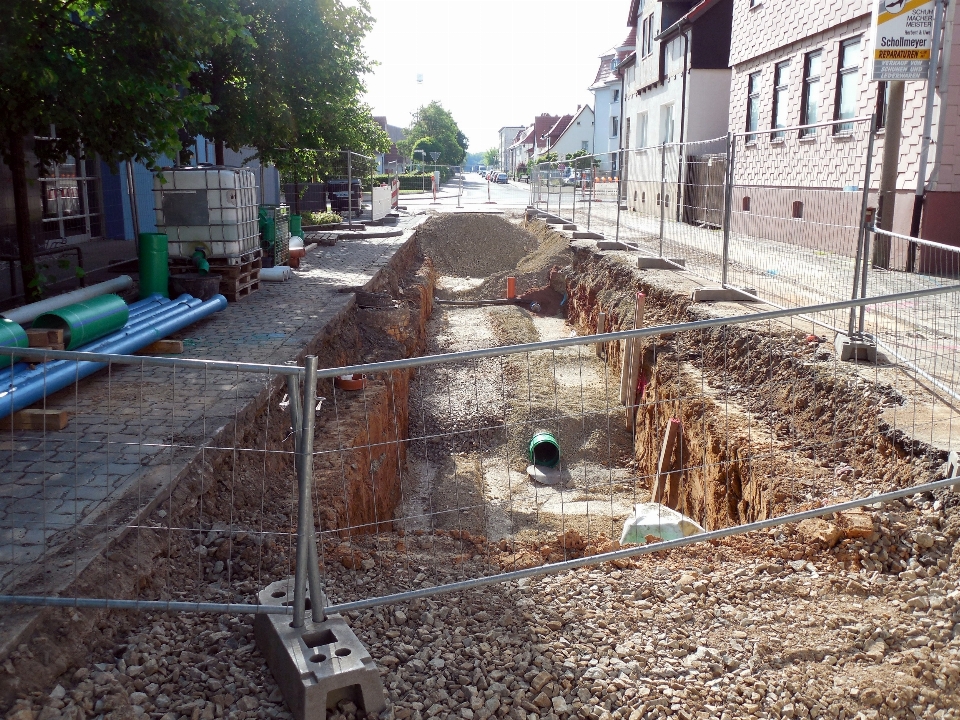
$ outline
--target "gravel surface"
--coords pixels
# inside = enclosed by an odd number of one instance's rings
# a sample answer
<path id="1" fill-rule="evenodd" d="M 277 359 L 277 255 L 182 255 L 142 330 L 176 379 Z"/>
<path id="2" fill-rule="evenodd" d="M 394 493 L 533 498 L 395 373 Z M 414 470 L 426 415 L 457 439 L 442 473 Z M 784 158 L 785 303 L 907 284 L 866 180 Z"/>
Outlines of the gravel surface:
<path id="1" fill-rule="evenodd" d="M 960 592 L 957 588 L 960 524 L 955 496 L 944 499 L 898 502 L 866 515 L 873 528 L 866 538 L 837 518 L 829 522 L 842 538 L 831 548 L 812 539 L 807 528 L 791 527 L 625 562 L 348 614 L 349 621 L 377 661 L 391 702 L 383 718 L 650 718 L 957 718 L 960 704 Z M 142 627 L 111 653 L 66 676 L 46 695 L 24 699 L 8 715 L 9 720 L 151 717 L 166 720 L 290 718 L 253 642 L 249 617 L 147 616 Z M 386 575 L 417 571 L 417 548 L 428 547 L 435 537 L 409 537 L 408 563 L 354 570 L 339 568 L 327 582 L 351 596 L 375 591 Z M 364 715 L 348 704 L 332 717 L 348 719 Z M 893 574 L 883 555 L 901 559 L 907 569 Z M 856 568 L 875 554 L 880 571 Z M 430 573 L 436 581 L 455 571 L 447 568 Z M 425 572 L 415 582 L 428 583 Z"/>

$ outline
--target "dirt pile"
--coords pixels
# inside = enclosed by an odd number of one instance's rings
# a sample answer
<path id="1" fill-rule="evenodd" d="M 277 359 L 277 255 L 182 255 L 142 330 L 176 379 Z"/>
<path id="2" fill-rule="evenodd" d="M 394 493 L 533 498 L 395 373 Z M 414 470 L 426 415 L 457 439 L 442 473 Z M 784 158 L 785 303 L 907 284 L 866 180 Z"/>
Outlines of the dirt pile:
<path id="1" fill-rule="evenodd" d="M 506 278 L 512 276 L 516 278 L 517 293 L 524 296 L 532 291 L 549 286 L 551 269 L 555 267 L 565 267 L 573 261 L 573 255 L 567 237 L 553 230 L 541 221 L 533 221 L 520 226 L 525 235 L 533 239 L 534 248 L 513 266 L 502 262 L 500 271 L 491 273 L 483 283 L 476 287 L 460 294 L 462 299 L 474 299 L 503 297 L 506 286 Z"/>
<path id="2" fill-rule="evenodd" d="M 431 218 L 418 229 L 417 236 L 422 253 L 431 258 L 440 275 L 460 277 L 484 278 L 503 270 L 515 267 L 526 255 L 537 248 L 537 240 L 501 216 L 477 214 L 445 214 Z"/>

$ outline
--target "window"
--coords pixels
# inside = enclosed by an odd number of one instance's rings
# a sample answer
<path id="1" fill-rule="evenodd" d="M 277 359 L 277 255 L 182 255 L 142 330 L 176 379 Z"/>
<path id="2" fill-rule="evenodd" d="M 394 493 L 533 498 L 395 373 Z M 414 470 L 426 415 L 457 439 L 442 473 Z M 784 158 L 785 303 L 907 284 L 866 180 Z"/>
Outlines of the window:
<path id="1" fill-rule="evenodd" d="M 630 149 L 631 127 L 631 118 L 625 118 L 625 123 L 623 143 L 623 147 L 626 149 Z"/>
<path id="2" fill-rule="evenodd" d="M 654 17 L 652 13 L 643 19 L 642 30 L 641 57 L 649 56 L 652 52 L 653 44 L 654 26 Z"/>
<path id="3" fill-rule="evenodd" d="M 660 143 L 670 143 L 674 141 L 674 119 L 673 112 L 674 106 L 673 103 L 661 106 L 660 115 Z"/>
<path id="4" fill-rule="evenodd" d="M 852 119 L 855 115 L 857 90 L 859 75 L 861 48 L 862 42 L 860 36 L 842 42 L 840 46 L 838 69 L 837 92 L 835 107 L 835 119 L 840 120 Z M 835 132 L 850 132 L 853 128 L 852 123 L 843 123 L 835 126 Z"/>
<path id="5" fill-rule="evenodd" d="M 760 95 L 759 91 L 760 81 L 760 72 L 755 72 L 748 75 L 748 91 L 747 106 L 746 129 L 747 133 L 757 131 L 759 127 L 759 113 Z M 749 138 L 752 140 L 756 138 Z"/>
<path id="6" fill-rule="evenodd" d="M 742 199 L 742 212 L 749 212 L 751 207 L 751 200 L 750 196 L 744 196 Z"/>
<path id="7" fill-rule="evenodd" d="M 816 124 L 819 120 L 819 114 L 822 66 L 822 51 L 818 50 L 807 54 L 804 59 L 803 88 L 801 107 L 801 125 Z M 801 131 L 801 136 L 815 135 L 816 129 L 811 128 Z"/>
<path id="8" fill-rule="evenodd" d="M 40 177 L 43 239 L 49 241 L 64 238 L 89 238 L 101 235 L 101 218 L 99 196 L 99 179 L 97 175 L 97 162 L 92 158 L 68 156 L 64 163 L 50 165 Z M 45 141 L 38 139 L 38 143 Z"/>
<path id="9" fill-rule="evenodd" d="M 616 71 L 618 67 L 619 63 L 619 61 L 617 58 L 613 58 L 610 63 L 610 68 L 612 72 Z"/>
<path id="10" fill-rule="evenodd" d="M 586 141 L 581 141 L 581 150 L 586 151 L 590 150 L 589 149 L 589 141 L 584 140 Z"/>
<path id="11" fill-rule="evenodd" d="M 612 102 L 617 103 L 619 100 L 620 93 L 619 89 L 614 89 Z"/>
<path id="12" fill-rule="evenodd" d="M 637 147 L 642 148 L 647 146 L 647 112 L 638 113 L 637 126 Z"/>
<path id="13" fill-rule="evenodd" d="M 804 204 L 801 200 L 797 200 L 792 203 L 792 219 L 802 219 L 804 210 Z"/>
<path id="14" fill-rule="evenodd" d="M 774 85 L 772 115 L 772 127 L 775 131 L 788 126 L 788 94 L 790 61 L 775 64 L 774 73 Z M 784 138 L 784 132 L 772 132 L 771 138 Z"/>
<path id="15" fill-rule="evenodd" d="M 617 137 L 619 132 L 619 116 L 611 116 L 610 133 L 610 137 Z"/>

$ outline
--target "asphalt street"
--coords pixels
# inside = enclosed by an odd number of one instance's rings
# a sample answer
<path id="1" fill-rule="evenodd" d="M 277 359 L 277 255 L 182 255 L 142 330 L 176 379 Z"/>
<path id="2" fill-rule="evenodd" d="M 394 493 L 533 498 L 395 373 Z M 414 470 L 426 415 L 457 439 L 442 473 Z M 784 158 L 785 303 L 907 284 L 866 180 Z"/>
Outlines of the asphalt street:
<path id="1" fill-rule="evenodd" d="M 467 172 L 460 178 L 455 178 L 448 183 L 444 184 L 437 194 L 436 205 L 431 193 L 402 195 L 399 204 L 411 210 L 431 208 L 442 212 L 463 209 L 473 212 L 524 209 L 529 203 L 530 195 L 529 184 L 510 181 L 506 184 L 489 183 L 478 174 Z"/>

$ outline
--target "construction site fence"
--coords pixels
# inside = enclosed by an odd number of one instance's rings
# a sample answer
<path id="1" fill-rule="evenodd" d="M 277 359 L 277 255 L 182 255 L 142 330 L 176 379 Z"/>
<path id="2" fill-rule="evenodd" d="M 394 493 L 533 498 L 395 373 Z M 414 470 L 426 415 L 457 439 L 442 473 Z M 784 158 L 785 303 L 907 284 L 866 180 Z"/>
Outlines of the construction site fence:
<path id="1" fill-rule="evenodd" d="M 870 117 L 753 132 L 742 132 L 703 141 L 663 144 L 536 165 L 531 168 L 530 205 L 617 242 L 638 255 L 665 259 L 668 266 L 690 273 L 712 284 L 779 307 L 796 307 L 870 295 L 883 295 L 955 282 L 960 276 L 960 248 L 879 230 L 876 226 L 883 139 L 874 132 L 874 119 Z M 912 311 L 895 319 L 878 306 L 880 341 L 905 346 L 916 360 L 919 371 L 938 377 L 952 376 L 960 370 L 951 361 L 934 367 L 931 360 L 944 346 L 960 344 L 960 307 L 945 298 L 942 303 L 918 303 Z M 821 319 L 828 331 L 859 334 L 859 320 L 851 312 L 837 312 Z"/>
<path id="2" fill-rule="evenodd" d="M 416 358 L 321 369 L 312 355 L 299 367 L 1 348 L 20 362 L 101 362 L 96 387 L 78 385 L 59 396 L 58 407 L 70 406 L 70 421 L 64 429 L 6 430 L 0 540 L 0 604 L 231 613 L 289 613 L 294 619 L 392 603 L 678 548 L 957 485 L 936 449 L 957 425 L 956 376 L 933 387 L 903 363 L 911 351 L 895 342 L 875 359 L 844 362 L 815 335 L 823 319 L 863 308 L 864 335 L 879 336 L 882 315 L 907 316 L 917 302 L 956 303 L 957 286 L 941 286 L 868 298 L 644 327 L 642 295 L 631 320 L 606 325 L 608 332 Z M 621 533 L 635 506 L 652 498 L 701 524 L 706 532 L 680 539 L 620 545 Z M 531 438 L 550 433 L 558 447 L 556 465 L 544 476 L 532 471 Z M 907 561 L 859 557 L 851 572 L 899 572 Z M 126 569 L 113 583 L 93 582 L 104 550 Z M 275 581 L 285 581 L 290 600 L 282 604 L 261 603 L 258 593 Z M 936 363 L 955 350 L 936 345 Z M 868 464 L 889 455 L 889 468 Z M 936 565 L 935 553 L 916 561 Z"/>
<path id="3" fill-rule="evenodd" d="M 311 215 L 332 212 L 340 215 L 347 223 L 359 219 L 371 219 L 371 203 L 370 194 L 379 173 L 377 158 L 347 150 L 335 151 L 302 150 L 297 153 L 298 163 L 281 174 L 281 190 L 283 201 L 291 208 L 291 214 L 301 216 L 303 225 L 311 225 Z M 347 196 L 348 186 L 351 190 Z"/>

